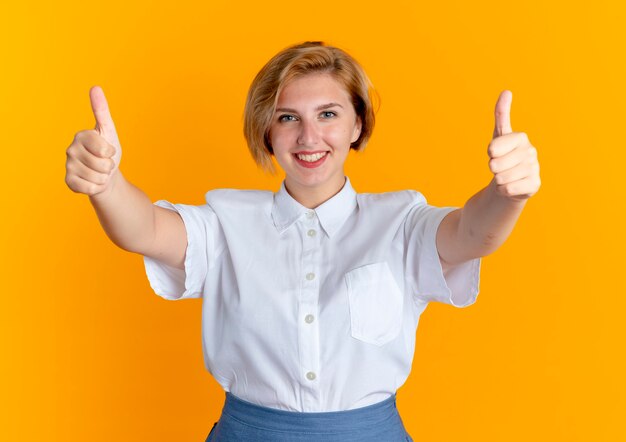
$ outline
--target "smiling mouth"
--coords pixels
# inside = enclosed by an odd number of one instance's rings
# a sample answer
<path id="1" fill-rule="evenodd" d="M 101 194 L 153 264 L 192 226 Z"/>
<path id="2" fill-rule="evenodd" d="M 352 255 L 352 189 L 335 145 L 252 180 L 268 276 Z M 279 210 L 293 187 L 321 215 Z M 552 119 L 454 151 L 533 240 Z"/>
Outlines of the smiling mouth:
<path id="1" fill-rule="evenodd" d="M 329 157 L 330 151 L 323 151 L 325 152 L 305 153 L 298 153 L 293 155 L 297 164 L 301 167 L 308 169 L 314 169 L 322 166 L 325 162 L 328 157 Z"/>
<path id="2" fill-rule="evenodd" d="M 324 152 L 321 152 L 313 154 L 294 154 L 299 160 L 311 163 L 315 162 L 326 156 L 328 153 L 328 151 Z"/>

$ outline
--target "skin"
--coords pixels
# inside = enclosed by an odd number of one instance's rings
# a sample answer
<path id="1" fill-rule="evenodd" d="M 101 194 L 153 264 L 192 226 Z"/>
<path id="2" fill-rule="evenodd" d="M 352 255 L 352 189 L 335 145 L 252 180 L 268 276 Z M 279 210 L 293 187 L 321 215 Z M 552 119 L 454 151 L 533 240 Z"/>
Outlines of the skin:
<path id="1" fill-rule="evenodd" d="M 269 134 L 276 160 L 285 173 L 285 188 L 299 202 L 306 207 L 315 208 L 339 192 L 345 183 L 344 164 L 350 149 L 350 144 L 358 139 L 361 131 L 361 122 L 357 116 L 348 93 L 340 83 L 327 73 L 316 73 L 297 78 L 288 83 L 279 95 Z M 295 158 L 296 154 L 311 154 L 320 152 L 328 152 L 326 159 L 321 166 L 314 168 L 303 167 Z"/>

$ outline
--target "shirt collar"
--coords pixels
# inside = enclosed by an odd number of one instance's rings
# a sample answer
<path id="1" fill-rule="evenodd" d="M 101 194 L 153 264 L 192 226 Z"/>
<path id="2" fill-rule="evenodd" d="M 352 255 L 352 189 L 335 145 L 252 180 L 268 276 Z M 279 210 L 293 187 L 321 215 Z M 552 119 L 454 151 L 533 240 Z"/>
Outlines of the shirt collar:
<path id="1" fill-rule="evenodd" d="M 297 201 L 287 192 L 284 179 L 281 185 L 280 190 L 274 194 L 274 200 L 272 210 L 272 217 L 275 226 L 280 234 L 288 228 L 301 217 L 310 211 L 315 212 L 319 220 L 322 227 L 329 237 L 332 237 L 342 226 L 357 205 L 356 194 L 347 176 L 345 183 L 341 190 L 335 195 L 314 209 L 309 209 L 302 205 Z"/>

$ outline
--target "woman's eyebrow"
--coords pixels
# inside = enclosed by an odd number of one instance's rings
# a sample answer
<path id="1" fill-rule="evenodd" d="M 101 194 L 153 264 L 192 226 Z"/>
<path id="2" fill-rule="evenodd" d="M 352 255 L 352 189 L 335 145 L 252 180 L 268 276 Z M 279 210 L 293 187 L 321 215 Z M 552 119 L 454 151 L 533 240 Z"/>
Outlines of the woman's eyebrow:
<path id="1" fill-rule="evenodd" d="M 316 109 L 317 111 L 322 110 L 336 106 L 342 108 L 344 107 L 338 103 L 331 102 L 331 103 L 326 104 L 318 106 Z"/>
<path id="2" fill-rule="evenodd" d="M 343 108 L 341 104 L 333 102 L 325 104 L 323 104 L 316 107 L 315 110 L 318 111 L 334 107 L 338 107 Z M 298 112 L 294 109 L 290 108 L 278 108 L 277 107 L 276 112 L 287 112 L 296 113 Z"/>

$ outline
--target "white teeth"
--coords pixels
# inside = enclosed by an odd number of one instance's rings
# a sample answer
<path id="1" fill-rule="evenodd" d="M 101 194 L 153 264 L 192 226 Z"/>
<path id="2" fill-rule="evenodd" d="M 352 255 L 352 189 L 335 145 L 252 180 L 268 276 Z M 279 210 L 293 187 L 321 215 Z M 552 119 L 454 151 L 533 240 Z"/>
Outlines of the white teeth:
<path id="1" fill-rule="evenodd" d="M 321 152 L 323 153 L 318 153 L 311 155 L 307 155 L 297 154 L 296 156 L 301 160 L 309 162 L 313 162 L 318 160 L 320 159 L 328 153 L 326 152 Z"/>

